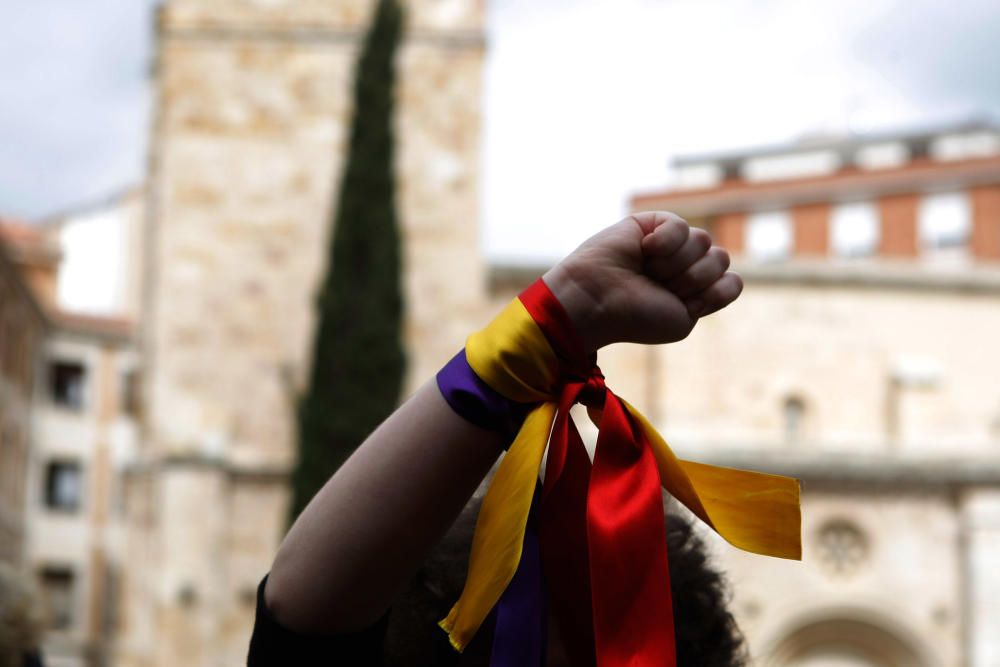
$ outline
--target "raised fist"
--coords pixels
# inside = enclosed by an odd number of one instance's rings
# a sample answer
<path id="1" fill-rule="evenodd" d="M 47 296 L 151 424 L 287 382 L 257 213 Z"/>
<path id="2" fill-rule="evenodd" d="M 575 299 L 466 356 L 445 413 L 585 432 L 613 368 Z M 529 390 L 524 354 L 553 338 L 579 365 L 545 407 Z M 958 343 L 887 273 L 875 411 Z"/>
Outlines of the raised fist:
<path id="1" fill-rule="evenodd" d="M 544 275 L 543 279 L 568 312 L 585 347 L 591 351 L 615 342 L 630 342 L 652 344 L 676 342 L 690 334 L 698 319 L 726 307 L 740 295 L 743 285 L 739 275 L 727 271 L 731 260 L 724 249 L 713 246 L 709 234 L 702 229 L 692 228 L 680 216 L 667 212 L 645 212 L 632 215 L 596 234 Z"/>

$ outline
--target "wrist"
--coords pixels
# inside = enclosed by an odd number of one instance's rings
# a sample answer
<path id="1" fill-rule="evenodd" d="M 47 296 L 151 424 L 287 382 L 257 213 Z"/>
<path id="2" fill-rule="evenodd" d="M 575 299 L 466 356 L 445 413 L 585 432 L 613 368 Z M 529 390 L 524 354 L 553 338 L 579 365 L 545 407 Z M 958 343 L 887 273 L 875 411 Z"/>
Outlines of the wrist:
<path id="1" fill-rule="evenodd" d="M 450 360 L 437 374 L 436 381 L 442 396 L 454 412 L 467 421 L 478 427 L 501 434 L 504 438 L 504 449 L 506 449 L 517 433 L 532 404 L 514 402 L 504 397 L 479 378 L 468 362 L 464 348 Z"/>
<path id="2" fill-rule="evenodd" d="M 568 316 L 575 336 L 582 347 L 585 354 L 591 354 L 607 343 L 601 336 L 599 324 L 601 308 L 600 301 L 578 279 L 574 278 L 572 271 L 560 263 L 544 274 L 542 279 Z"/>

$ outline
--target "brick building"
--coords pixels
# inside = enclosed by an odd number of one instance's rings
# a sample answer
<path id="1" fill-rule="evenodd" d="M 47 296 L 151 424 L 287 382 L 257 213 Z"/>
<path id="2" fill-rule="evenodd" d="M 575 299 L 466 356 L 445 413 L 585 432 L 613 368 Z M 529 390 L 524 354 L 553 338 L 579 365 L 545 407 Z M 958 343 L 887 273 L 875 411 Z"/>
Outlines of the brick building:
<path id="1" fill-rule="evenodd" d="M 1000 664 L 997 561 L 1000 557 L 1000 292 L 1000 130 L 989 123 L 976 123 L 683 158 L 675 162 L 676 186 L 635 196 L 632 209 L 668 209 L 710 229 L 719 244 L 731 249 L 748 286 L 740 303 L 698 327 L 690 340 L 646 357 L 659 376 L 649 397 L 663 430 L 681 448 L 702 459 L 793 474 L 803 479 L 804 561 L 800 565 L 753 558 L 716 543 L 718 556 L 734 580 L 734 608 L 761 664 L 786 667 L 987 666 Z M 635 377 L 642 377 L 641 361 L 632 360 Z"/>
<path id="2" fill-rule="evenodd" d="M 672 190 L 636 195 L 631 202 L 634 210 L 667 208 L 709 228 L 719 243 L 752 261 L 878 258 L 884 260 L 940 261 L 954 259 L 966 264 L 1000 262 L 1000 133 L 990 123 L 975 122 L 957 126 L 843 140 L 819 140 L 793 145 L 713 155 L 683 157 L 675 162 L 677 186 Z"/>

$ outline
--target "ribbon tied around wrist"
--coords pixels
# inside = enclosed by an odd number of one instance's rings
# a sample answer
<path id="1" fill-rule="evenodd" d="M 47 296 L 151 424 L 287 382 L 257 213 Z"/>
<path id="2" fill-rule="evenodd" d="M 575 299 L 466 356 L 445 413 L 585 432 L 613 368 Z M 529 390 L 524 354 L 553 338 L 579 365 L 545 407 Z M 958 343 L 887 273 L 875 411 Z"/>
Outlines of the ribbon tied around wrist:
<path id="1" fill-rule="evenodd" d="M 796 479 L 679 460 L 656 430 L 634 407 L 608 389 L 594 356 L 583 353 L 568 315 L 540 278 L 485 328 L 469 337 L 465 355 L 475 374 L 499 394 L 512 401 L 535 404 L 500 463 L 483 500 L 475 528 L 466 582 L 461 596 L 441 624 L 456 650 L 463 650 L 493 610 L 497 615 L 491 666 L 544 665 L 546 604 L 550 606 L 572 665 L 672 667 L 676 664 L 672 606 L 661 487 L 731 544 L 748 552 L 789 559 L 801 559 L 799 485 Z M 568 411 L 574 402 L 586 405 L 599 427 L 593 462 Z M 538 477 L 547 445 L 548 453 L 542 484 Z"/>

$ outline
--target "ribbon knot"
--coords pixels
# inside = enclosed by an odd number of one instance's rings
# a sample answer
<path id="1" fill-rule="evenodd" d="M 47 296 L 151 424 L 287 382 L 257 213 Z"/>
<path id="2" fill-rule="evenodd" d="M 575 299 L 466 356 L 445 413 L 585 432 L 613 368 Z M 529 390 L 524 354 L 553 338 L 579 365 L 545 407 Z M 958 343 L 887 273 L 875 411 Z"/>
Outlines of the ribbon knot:
<path id="1" fill-rule="evenodd" d="M 785 558 L 801 558 L 798 482 L 794 479 L 679 460 L 643 414 L 608 389 L 594 355 L 583 354 L 566 312 L 540 279 L 510 304 L 488 327 L 472 335 L 466 343 L 466 357 L 475 374 L 508 400 L 535 404 L 505 455 L 482 502 L 470 556 L 468 577 L 461 597 L 441 624 L 456 649 L 463 649 L 502 596 L 513 613 L 498 612 L 497 645 L 525 647 L 524 657 L 495 665 L 540 665 L 544 658 L 544 642 L 535 641 L 528 652 L 527 630 L 500 623 L 500 618 L 545 618 L 541 613 L 524 614 L 525 591 L 538 593 L 540 587 L 511 585 L 515 575 L 540 558 L 549 601 L 574 665 L 605 667 L 674 667 L 673 615 L 664 531 L 662 488 L 733 545 L 751 552 Z M 596 449 L 592 463 L 568 411 L 576 402 L 601 410 Z M 541 493 L 536 494 L 542 455 L 549 447 Z M 537 540 L 528 518 L 537 496 Z"/>
<path id="2" fill-rule="evenodd" d="M 575 382 L 564 385 L 563 390 L 563 395 L 578 390 L 575 401 L 589 408 L 602 408 L 605 403 L 608 391 L 605 381 L 605 377 L 596 363 L 592 368 L 589 376 L 582 382 Z"/>

